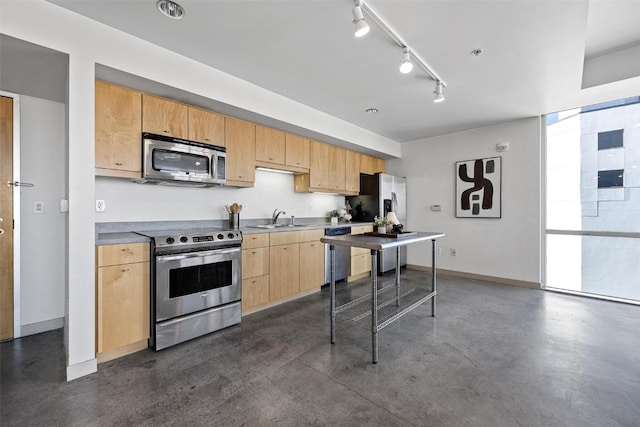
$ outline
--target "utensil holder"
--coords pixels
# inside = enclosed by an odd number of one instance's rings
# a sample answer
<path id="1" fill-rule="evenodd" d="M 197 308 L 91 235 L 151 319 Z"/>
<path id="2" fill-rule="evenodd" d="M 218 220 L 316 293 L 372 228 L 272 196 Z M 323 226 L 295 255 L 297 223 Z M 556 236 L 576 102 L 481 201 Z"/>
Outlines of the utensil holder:
<path id="1" fill-rule="evenodd" d="M 239 213 L 230 213 L 229 216 L 229 228 L 234 230 L 238 230 L 240 227 L 239 222 L 240 224 Z"/>

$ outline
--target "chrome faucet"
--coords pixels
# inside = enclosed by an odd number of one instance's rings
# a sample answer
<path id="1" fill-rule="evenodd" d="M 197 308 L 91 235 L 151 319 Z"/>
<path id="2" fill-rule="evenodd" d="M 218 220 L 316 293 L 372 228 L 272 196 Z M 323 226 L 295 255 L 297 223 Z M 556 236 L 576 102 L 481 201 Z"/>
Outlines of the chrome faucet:
<path id="1" fill-rule="evenodd" d="M 286 212 L 282 211 L 278 211 L 278 209 L 275 209 L 272 215 L 272 224 L 276 224 L 278 219 L 279 215 L 284 214 L 286 214 Z"/>
<path id="2" fill-rule="evenodd" d="M 291 220 L 290 224 L 291 226 L 295 226 L 295 216 L 293 215 L 291 215 Z"/>

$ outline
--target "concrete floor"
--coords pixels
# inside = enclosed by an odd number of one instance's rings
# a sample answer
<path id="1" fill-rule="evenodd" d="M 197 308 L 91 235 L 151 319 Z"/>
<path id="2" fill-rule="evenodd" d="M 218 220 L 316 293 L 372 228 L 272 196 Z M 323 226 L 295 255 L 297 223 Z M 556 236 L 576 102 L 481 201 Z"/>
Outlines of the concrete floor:
<path id="1" fill-rule="evenodd" d="M 371 364 L 370 334 L 365 328 L 347 328 L 346 320 L 338 322 L 337 344 L 329 344 L 328 290 L 245 318 L 241 324 L 160 352 L 144 351 L 99 366 L 99 372 L 69 383 L 65 382 L 65 360 L 61 331 L 49 332 L 1 344 L 0 425 L 5 426 L 183 425 L 198 426 L 301 426 L 316 425 L 351 426 L 640 426 L 640 307 L 464 279 L 440 277 L 437 317 L 432 319 L 428 302 L 380 332 L 379 364 Z M 368 291 L 368 283 L 360 281 L 341 289 L 342 298 L 357 296 Z M 411 271 L 403 275 L 404 283 L 423 281 L 425 274 Z"/>

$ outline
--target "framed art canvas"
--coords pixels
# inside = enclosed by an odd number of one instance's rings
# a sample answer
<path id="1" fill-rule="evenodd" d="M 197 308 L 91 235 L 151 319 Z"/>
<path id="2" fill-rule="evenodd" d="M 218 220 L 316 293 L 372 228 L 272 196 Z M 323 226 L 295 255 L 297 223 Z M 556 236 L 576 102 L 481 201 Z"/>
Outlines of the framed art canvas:
<path id="1" fill-rule="evenodd" d="M 501 218 L 501 157 L 488 158 L 456 162 L 455 168 L 456 172 L 456 217 L 463 218 Z"/>

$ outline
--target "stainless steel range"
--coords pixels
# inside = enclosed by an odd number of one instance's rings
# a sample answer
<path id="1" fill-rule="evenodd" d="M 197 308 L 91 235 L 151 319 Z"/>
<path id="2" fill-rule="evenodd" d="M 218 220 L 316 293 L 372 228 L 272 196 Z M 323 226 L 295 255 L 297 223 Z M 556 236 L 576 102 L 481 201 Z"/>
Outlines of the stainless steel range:
<path id="1" fill-rule="evenodd" d="M 156 351 L 238 323 L 241 319 L 241 253 L 242 233 L 236 230 L 219 230 L 209 229 L 203 230 L 144 232 L 140 233 L 152 238 L 154 250 L 151 319 L 151 345 Z"/>

